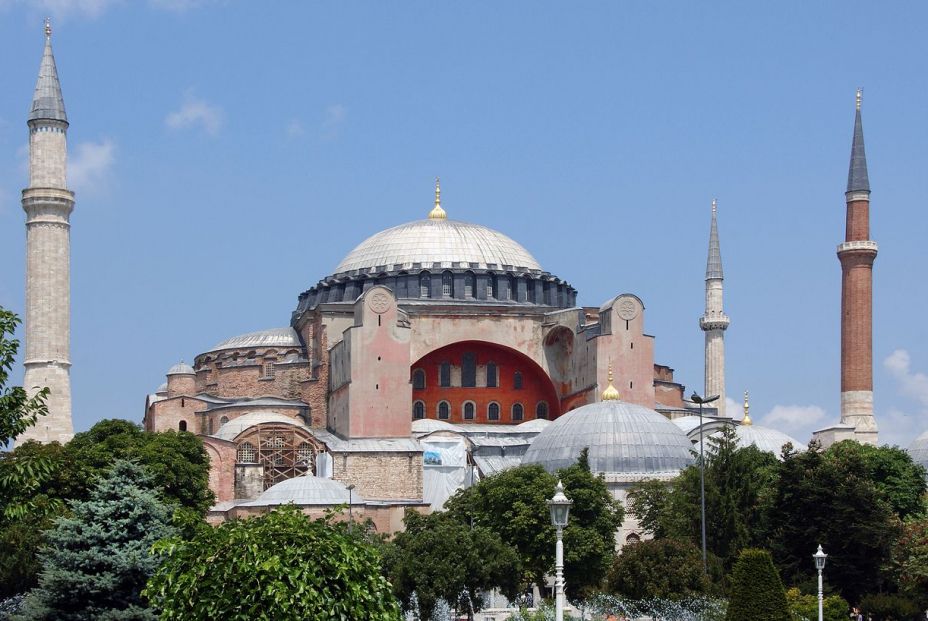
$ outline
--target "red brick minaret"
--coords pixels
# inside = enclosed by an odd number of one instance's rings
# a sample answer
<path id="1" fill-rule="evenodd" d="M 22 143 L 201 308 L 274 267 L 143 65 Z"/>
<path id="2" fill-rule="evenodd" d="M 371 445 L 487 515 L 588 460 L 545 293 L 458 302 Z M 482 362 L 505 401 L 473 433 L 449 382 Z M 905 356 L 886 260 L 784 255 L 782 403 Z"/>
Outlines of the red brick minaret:
<path id="1" fill-rule="evenodd" d="M 860 106 L 861 102 L 861 90 L 857 90 L 856 115 L 846 197 L 847 208 L 845 241 L 838 246 L 837 252 L 842 268 L 841 346 L 841 422 L 853 426 L 856 439 L 863 443 L 877 444 L 877 426 L 873 413 L 872 372 L 872 267 L 878 250 L 876 242 L 870 240 L 869 223 L 870 188 L 864 146 Z"/>

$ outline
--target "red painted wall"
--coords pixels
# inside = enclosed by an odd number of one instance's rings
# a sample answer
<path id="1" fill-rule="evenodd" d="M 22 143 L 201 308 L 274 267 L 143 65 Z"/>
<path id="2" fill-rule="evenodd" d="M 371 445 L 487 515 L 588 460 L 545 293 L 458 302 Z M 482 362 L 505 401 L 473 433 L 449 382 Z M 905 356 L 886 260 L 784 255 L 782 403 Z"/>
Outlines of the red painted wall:
<path id="1" fill-rule="evenodd" d="M 541 368 L 525 356 L 510 349 L 483 342 L 469 341 L 450 345 L 430 353 L 412 365 L 411 373 L 420 368 L 426 372 L 426 389 L 413 389 L 409 417 L 413 416 L 413 405 L 417 400 L 425 403 L 425 418 L 438 419 L 438 405 L 440 401 L 449 401 L 451 408 L 449 423 L 516 423 L 535 419 L 536 405 L 540 400 L 548 403 L 548 419 L 555 419 L 560 413 L 560 405 L 553 384 Z M 476 355 L 478 387 L 460 387 L 460 371 L 464 352 L 470 352 Z M 452 375 L 452 387 L 440 387 L 440 365 L 445 361 L 458 368 Z M 497 387 L 491 388 L 479 386 L 485 383 L 485 365 L 490 361 L 497 365 Z M 496 421 L 487 420 L 487 410 L 491 401 L 500 404 L 500 419 Z M 476 405 L 475 419 L 463 420 L 463 406 L 466 401 L 473 401 Z M 522 421 L 513 421 L 511 415 L 512 405 L 518 402 L 524 406 L 524 416 Z M 514 371 L 521 371 L 523 380 L 523 389 L 514 388 Z"/>

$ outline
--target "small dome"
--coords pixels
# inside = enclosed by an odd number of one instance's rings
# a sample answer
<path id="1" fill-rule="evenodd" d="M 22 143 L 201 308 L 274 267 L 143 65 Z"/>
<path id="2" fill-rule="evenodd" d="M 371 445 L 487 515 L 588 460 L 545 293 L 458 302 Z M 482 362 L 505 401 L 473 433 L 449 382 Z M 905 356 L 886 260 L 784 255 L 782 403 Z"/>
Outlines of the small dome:
<path id="1" fill-rule="evenodd" d="M 907 448 L 907 452 L 915 462 L 920 464 L 928 470 L 928 431 L 926 431 L 913 441 L 911 445 Z"/>
<path id="2" fill-rule="evenodd" d="M 254 426 L 267 423 L 281 423 L 306 428 L 306 426 L 301 420 L 277 412 L 267 411 L 249 412 L 248 413 L 230 420 L 221 426 L 213 436 L 223 440 L 232 441 L 244 431 Z"/>
<path id="3" fill-rule="evenodd" d="M 336 480 L 307 475 L 303 475 L 286 480 L 272 486 L 266 490 L 255 500 L 244 504 L 246 506 L 260 506 L 288 504 L 292 503 L 299 506 L 313 505 L 318 506 L 327 506 L 352 503 L 356 505 L 364 503 L 364 498 L 354 491 L 350 493 L 344 484 Z"/>
<path id="4" fill-rule="evenodd" d="M 166 375 L 170 376 L 173 375 L 195 375 L 195 370 L 189 365 L 181 361 L 180 363 L 176 364 L 169 369 Z"/>
<path id="5" fill-rule="evenodd" d="M 404 269 L 411 268 L 414 263 L 421 264 L 423 269 L 432 269 L 435 262 L 444 267 L 474 267 L 487 270 L 489 265 L 495 265 L 497 270 L 506 265 L 524 269 L 541 271 L 541 267 L 535 258 L 522 246 L 504 234 L 483 226 L 445 219 L 431 218 L 411 222 L 384 230 L 366 239 L 346 256 L 335 269 L 335 274 L 360 270 L 370 270 L 382 265 L 392 270 L 395 265 L 402 265 Z"/>
<path id="6" fill-rule="evenodd" d="M 561 416 L 544 429 L 534 440 L 523 458 L 523 463 L 539 463 L 551 472 L 574 464 L 583 448 L 588 448 L 591 471 L 598 473 L 672 475 L 692 464 L 691 443 L 684 432 L 662 415 L 646 407 L 615 400 L 586 405 Z"/>
<path id="7" fill-rule="evenodd" d="M 739 448 L 744 448 L 752 445 L 761 451 L 771 453 L 779 458 L 783 446 L 787 443 L 791 443 L 794 449 L 798 451 L 806 451 L 808 447 L 788 435 L 773 428 L 751 424 L 749 425 L 741 424 L 736 427 L 735 431 Z M 716 436 L 721 432 L 715 431 L 710 437 Z"/>
<path id="8" fill-rule="evenodd" d="M 419 419 L 413 421 L 411 427 L 413 433 L 423 434 L 438 431 L 450 431 L 459 432 L 461 429 L 457 426 L 448 422 L 434 419 Z"/>
<path id="9" fill-rule="evenodd" d="M 166 393 L 168 391 L 168 387 L 166 382 L 165 382 L 160 385 L 159 386 L 156 391 L 156 394 Z"/>
<path id="10" fill-rule="evenodd" d="M 217 351 L 227 349 L 282 347 L 283 348 L 295 347 L 302 348 L 299 336 L 293 328 L 289 327 L 262 330 L 235 336 L 221 342 L 208 351 Z"/>

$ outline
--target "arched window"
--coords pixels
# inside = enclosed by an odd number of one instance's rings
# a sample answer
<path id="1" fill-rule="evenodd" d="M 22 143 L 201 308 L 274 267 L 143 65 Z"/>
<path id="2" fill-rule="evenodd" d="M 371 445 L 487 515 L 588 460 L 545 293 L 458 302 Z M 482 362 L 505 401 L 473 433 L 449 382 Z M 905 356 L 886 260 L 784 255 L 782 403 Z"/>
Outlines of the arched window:
<path id="1" fill-rule="evenodd" d="M 487 299 L 498 299 L 499 292 L 498 287 L 498 280 L 496 275 L 491 273 L 487 275 Z"/>
<path id="2" fill-rule="evenodd" d="M 473 420 L 475 417 L 475 404 L 472 402 L 465 402 L 463 406 L 463 416 L 464 420 Z"/>
<path id="3" fill-rule="evenodd" d="M 500 407 L 498 403 L 493 402 L 489 404 L 487 412 L 488 420 L 494 421 L 498 421 L 500 417 Z"/>
<path id="4" fill-rule="evenodd" d="M 473 298 L 475 290 L 475 276 L 473 272 L 466 272 L 464 278 L 464 298 Z"/>
<path id="5" fill-rule="evenodd" d="M 512 407 L 512 421 L 519 421 L 523 420 L 524 416 L 524 406 L 520 403 L 515 403 Z"/>
<path id="6" fill-rule="evenodd" d="M 297 449 L 297 465 L 306 466 L 312 468 L 314 457 L 314 451 L 312 445 L 305 441 L 300 443 Z"/>
<path id="7" fill-rule="evenodd" d="M 536 303 L 535 285 L 534 281 L 528 277 L 526 279 L 526 285 L 527 301 L 531 303 Z"/>
<path id="8" fill-rule="evenodd" d="M 426 378 L 425 371 L 421 369 L 417 369 L 413 371 L 413 388 L 417 390 L 421 390 L 426 388 Z"/>
<path id="9" fill-rule="evenodd" d="M 187 431 L 187 422 L 184 420 L 180 420 L 178 424 L 178 427 L 179 431 Z"/>
<path id="10" fill-rule="evenodd" d="M 492 362 L 488 362 L 486 366 L 486 387 L 493 388 L 497 387 L 498 382 L 497 373 L 497 365 Z"/>
<path id="11" fill-rule="evenodd" d="M 631 544 L 638 543 L 642 540 L 641 539 L 639 535 L 635 533 L 630 533 L 626 538 L 626 544 Z"/>
<path id="12" fill-rule="evenodd" d="M 453 297 L 453 276 L 450 271 L 446 271 L 442 273 L 442 297 Z"/>
<path id="13" fill-rule="evenodd" d="M 440 387 L 451 387 L 451 366 L 449 362 L 442 362 L 440 366 Z"/>
<path id="14" fill-rule="evenodd" d="M 236 459 L 238 463 L 256 463 L 256 449 L 254 445 L 248 442 L 244 442 L 238 446 Z"/>
<path id="15" fill-rule="evenodd" d="M 465 352 L 462 357 L 461 383 L 462 387 L 476 387 L 476 357 L 474 353 L 470 352 Z"/>
<path id="16" fill-rule="evenodd" d="M 441 401 L 438 405 L 438 418 L 442 420 L 448 420 L 450 417 L 450 404 L 446 401 Z"/>
<path id="17" fill-rule="evenodd" d="M 220 426 L 225 424 L 229 422 L 229 418 L 226 416 L 222 416 L 219 420 Z"/>
<path id="18" fill-rule="evenodd" d="M 514 389 L 523 389 L 523 374 L 519 371 L 515 371 L 513 377 L 513 381 Z"/>
<path id="19" fill-rule="evenodd" d="M 425 416 L 425 404 L 421 401 L 416 401 L 413 405 L 413 419 L 416 420 L 423 419 Z"/>
<path id="20" fill-rule="evenodd" d="M 507 278 L 508 299 L 514 301 L 518 301 L 518 297 L 517 286 L 515 277 L 509 275 Z"/>
<path id="21" fill-rule="evenodd" d="M 536 406 L 536 418 L 541 419 L 548 419 L 548 404 L 544 401 L 539 401 Z"/>
<path id="22" fill-rule="evenodd" d="M 431 276 L 429 272 L 422 272 L 419 277 L 419 298 L 431 298 Z"/>

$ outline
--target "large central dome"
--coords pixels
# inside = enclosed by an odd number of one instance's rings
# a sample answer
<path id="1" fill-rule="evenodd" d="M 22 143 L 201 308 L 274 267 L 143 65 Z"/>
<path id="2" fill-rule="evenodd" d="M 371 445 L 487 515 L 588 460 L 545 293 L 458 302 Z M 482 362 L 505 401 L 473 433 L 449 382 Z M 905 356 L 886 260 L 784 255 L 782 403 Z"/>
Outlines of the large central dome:
<path id="1" fill-rule="evenodd" d="M 335 274 L 363 270 L 368 271 L 377 268 L 392 270 L 399 264 L 404 269 L 412 268 L 414 263 L 425 269 L 433 268 L 437 263 L 441 267 L 456 268 L 502 269 L 504 265 L 527 270 L 543 271 L 534 257 L 522 246 L 504 234 L 483 226 L 453 220 L 430 218 L 411 222 L 384 230 L 366 239 L 347 255 L 335 269 Z"/>

